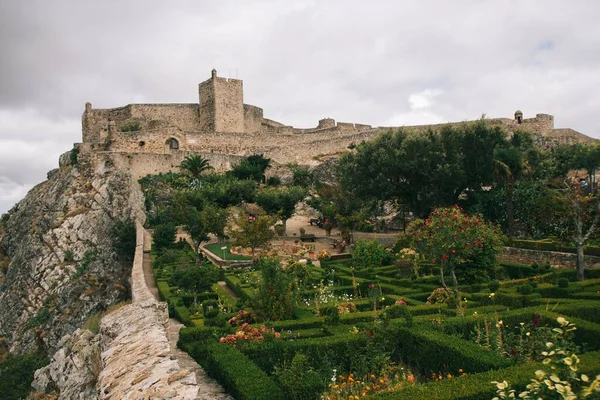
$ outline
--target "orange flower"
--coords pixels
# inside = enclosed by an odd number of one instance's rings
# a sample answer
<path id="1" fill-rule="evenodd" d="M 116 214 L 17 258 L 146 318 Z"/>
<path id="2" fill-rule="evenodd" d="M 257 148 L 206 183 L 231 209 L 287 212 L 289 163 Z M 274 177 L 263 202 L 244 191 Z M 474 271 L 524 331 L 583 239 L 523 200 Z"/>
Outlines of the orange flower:
<path id="1" fill-rule="evenodd" d="M 409 382 L 413 382 L 415 378 L 414 375 L 410 375 L 407 377 L 407 381 Z"/>

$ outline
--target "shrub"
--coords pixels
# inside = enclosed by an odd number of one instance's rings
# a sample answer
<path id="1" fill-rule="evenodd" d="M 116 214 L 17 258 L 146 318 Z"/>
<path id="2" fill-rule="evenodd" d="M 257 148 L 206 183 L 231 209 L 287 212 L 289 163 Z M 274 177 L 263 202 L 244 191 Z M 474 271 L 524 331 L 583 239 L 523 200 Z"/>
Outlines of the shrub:
<path id="1" fill-rule="evenodd" d="M 136 227 L 134 221 L 130 219 L 126 219 L 124 220 L 120 220 L 115 222 L 110 231 L 110 235 L 113 243 L 113 248 L 121 261 L 128 262 L 132 262 L 134 257 L 136 245 Z M 65 262 L 67 257 L 65 253 Z"/>
<path id="2" fill-rule="evenodd" d="M 529 284 L 523 284 L 517 287 L 517 292 L 524 295 L 528 295 L 534 292 L 533 287 Z"/>
<path id="3" fill-rule="evenodd" d="M 69 156 L 70 158 L 70 164 L 74 167 L 76 167 L 78 163 L 79 148 L 78 147 L 74 147 L 70 152 Z"/>
<path id="4" fill-rule="evenodd" d="M 560 288 L 567 288 L 569 285 L 569 280 L 566 278 L 561 278 L 557 279 L 557 286 Z"/>
<path id="5" fill-rule="evenodd" d="M 320 314 L 324 316 L 324 323 L 327 325 L 335 325 L 339 324 L 340 320 L 340 316 L 338 308 L 335 306 L 331 306 L 333 307 L 327 307 L 322 309 Z"/>
<path id="6" fill-rule="evenodd" d="M 46 355 L 41 352 L 36 353 L 35 352 L 21 355 L 17 355 L 10 353 L 7 356 L 0 364 L 0 391 L 3 400 L 16 400 L 26 398 L 31 390 L 31 382 L 33 381 L 34 373 L 37 369 L 44 367 L 49 361 Z"/>
<path id="7" fill-rule="evenodd" d="M 489 282 L 488 285 L 489 290 L 493 293 L 497 291 L 500 287 L 500 282 L 497 280 L 493 280 Z"/>
<path id="8" fill-rule="evenodd" d="M 352 257 L 352 264 L 358 269 L 365 269 L 371 267 L 377 267 L 383 265 L 384 261 L 390 258 L 390 254 L 385 249 L 383 245 L 376 240 L 364 241 L 366 240 L 359 240 L 353 247 L 351 251 Z"/>
<path id="9" fill-rule="evenodd" d="M 74 255 L 72 250 L 66 250 L 64 254 L 64 261 L 66 262 L 70 262 L 74 261 Z"/>
<path id="10" fill-rule="evenodd" d="M 272 176 L 267 179 L 266 184 L 269 186 L 277 186 L 281 185 L 281 178 L 277 176 Z"/>
<path id="11" fill-rule="evenodd" d="M 385 309 L 384 314 L 388 319 L 404 318 L 408 327 L 411 327 L 413 324 L 413 317 L 411 311 L 407 305 L 401 305 L 395 304 Z"/>
<path id="12" fill-rule="evenodd" d="M 449 298 L 450 298 L 450 291 L 444 288 L 436 288 L 427 299 L 426 305 L 427 304 L 443 304 L 447 303 Z"/>
<path id="13" fill-rule="evenodd" d="M 237 399 L 242 400 L 260 400 L 264 399 L 277 400 L 286 398 L 281 390 L 266 373 L 259 368 L 235 347 L 216 343 L 212 343 L 206 346 L 205 352 L 206 356 L 204 360 L 198 360 L 210 376 L 214 377 L 225 389 Z"/>
<path id="14" fill-rule="evenodd" d="M 298 352 L 293 358 L 290 366 L 281 370 L 277 375 L 279 383 L 288 399 L 296 400 L 315 399 L 321 399 L 320 394 L 325 388 L 323 381 L 317 372 L 313 370 L 306 356 Z"/>

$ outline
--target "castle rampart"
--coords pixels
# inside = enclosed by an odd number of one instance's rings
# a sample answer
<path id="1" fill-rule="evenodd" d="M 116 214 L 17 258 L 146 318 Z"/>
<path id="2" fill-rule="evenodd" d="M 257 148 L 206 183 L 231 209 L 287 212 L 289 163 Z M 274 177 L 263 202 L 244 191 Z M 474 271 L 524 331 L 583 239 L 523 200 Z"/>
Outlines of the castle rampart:
<path id="1" fill-rule="evenodd" d="M 262 108 L 243 103 L 243 84 L 241 80 L 220 78 L 214 69 L 211 78 L 199 84 L 199 104 L 134 104 L 112 109 L 95 109 L 87 102 L 82 119 L 83 144 L 79 148 L 85 151 L 129 154 L 129 161 L 121 164 L 140 173 L 165 172 L 176 167 L 187 154 L 198 153 L 205 155 L 218 170 L 227 169 L 240 158 L 253 154 L 263 154 L 280 164 L 293 163 L 316 164 L 322 156 L 339 154 L 352 145 L 374 137 L 383 131 L 398 127 L 382 127 L 374 128 L 370 125 L 347 122 L 337 122 L 331 118 L 322 118 L 314 128 L 296 128 L 264 117 Z M 546 114 L 537 114 L 532 118 L 523 118 L 523 114 L 519 109 L 512 118 L 500 118 L 486 119 L 489 124 L 500 126 L 509 132 L 521 129 L 539 134 L 546 143 L 569 143 L 595 140 L 571 129 L 554 129 L 554 116 Z M 448 125 L 458 126 L 466 122 L 451 122 L 444 124 L 407 126 L 402 129 L 418 132 L 430 129 L 438 130 Z"/>

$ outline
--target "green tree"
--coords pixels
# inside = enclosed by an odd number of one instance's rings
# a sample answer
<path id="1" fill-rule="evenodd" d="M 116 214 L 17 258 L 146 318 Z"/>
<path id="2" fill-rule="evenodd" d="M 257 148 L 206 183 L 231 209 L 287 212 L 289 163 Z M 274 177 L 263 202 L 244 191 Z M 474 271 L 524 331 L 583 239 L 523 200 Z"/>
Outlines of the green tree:
<path id="1" fill-rule="evenodd" d="M 227 232 L 235 244 L 246 247 L 250 247 L 253 255 L 256 248 L 265 245 L 275 235 L 271 228 L 274 222 L 273 218 L 263 213 L 261 213 L 255 216 L 251 216 L 242 210 L 233 213 L 232 220 Z"/>
<path id="2" fill-rule="evenodd" d="M 153 235 L 153 243 L 157 251 L 161 252 L 165 249 L 172 247 L 176 236 L 177 230 L 176 226 L 170 223 L 167 223 L 156 226 Z"/>
<path id="3" fill-rule="evenodd" d="M 297 203 L 303 199 L 307 193 L 306 189 L 298 186 L 288 186 L 290 187 L 270 188 L 265 188 L 258 192 L 256 196 L 256 203 L 264 209 L 269 214 L 281 218 L 285 230 L 287 220 L 293 216 Z"/>
<path id="4" fill-rule="evenodd" d="M 50 363 L 47 357 L 43 352 L 39 351 L 20 355 L 16 355 L 12 353 L 8 354 L 5 359 L 0 362 L 0 393 L 2 393 L 2 398 L 8 400 L 15 400 L 27 398 L 32 389 L 31 384 L 33 380 L 35 371 Z"/>
<path id="5" fill-rule="evenodd" d="M 194 299 L 194 306 L 197 306 L 197 297 L 199 293 L 210 290 L 213 284 L 219 280 L 219 268 L 214 266 L 210 263 L 205 263 L 199 266 L 195 265 L 189 265 L 181 269 L 178 269 L 174 271 L 169 280 L 170 284 L 175 285 L 193 295 Z"/>
<path id="6" fill-rule="evenodd" d="M 291 185 L 298 186 L 306 188 L 311 188 L 313 181 L 313 175 L 311 171 L 309 166 L 294 164 L 290 164 L 289 167 L 292 172 L 292 180 Z"/>
<path id="7" fill-rule="evenodd" d="M 586 243 L 591 236 L 597 229 L 600 218 L 600 196 L 593 194 L 587 194 L 576 181 L 566 178 L 554 186 L 560 188 L 555 191 L 557 199 L 565 204 L 567 211 L 565 215 L 568 219 L 571 225 L 570 234 L 576 245 L 577 253 L 576 269 L 578 280 L 584 280 L 584 267 L 585 263 L 584 252 L 584 247 Z"/>
<path id="8" fill-rule="evenodd" d="M 501 245 L 500 237 L 494 229 L 486 223 L 480 215 L 468 215 L 458 206 L 435 209 L 425 221 L 421 220 L 414 221 L 408 228 L 414 239 L 413 245 L 417 252 L 426 256 L 434 263 L 440 265 L 440 276 L 443 287 L 448 289 L 445 279 L 446 271 L 451 276 L 454 294 L 458 299 L 458 281 L 455 270 L 466 264 L 476 267 L 483 268 L 494 264 Z"/>
<path id="9" fill-rule="evenodd" d="M 244 159 L 232 169 L 231 174 L 238 179 L 244 180 L 248 179 L 260 182 L 264 182 L 264 175 L 266 170 L 270 165 L 271 159 L 265 157 L 261 154 L 254 154 Z"/>
<path id="10" fill-rule="evenodd" d="M 372 240 L 368 241 L 364 240 L 359 240 L 354 246 L 351 251 L 352 257 L 352 264 L 358 268 L 356 269 L 364 269 L 372 267 L 378 267 L 383 265 L 384 261 L 390 259 L 389 254 L 385 249 L 383 245 L 376 240 Z"/>
<path id="11" fill-rule="evenodd" d="M 539 160 L 539 153 L 534 146 L 532 135 L 526 132 L 516 131 L 511 138 L 495 150 L 494 156 L 496 164 L 496 168 L 495 173 L 497 182 L 505 188 L 506 204 L 507 232 L 509 236 L 514 236 L 515 232 L 514 203 L 514 192 L 517 181 L 532 173 Z"/>
<path id="12" fill-rule="evenodd" d="M 344 189 L 352 191 L 354 195 L 363 200 L 392 201 L 398 204 L 406 204 L 418 216 L 426 216 L 435 206 L 455 204 L 459 197 L 466 189 L 476 190 L 492 182 L 493 149 L 502 141 L 504 134 L 499 127 L 493 127 L 483 121 L 455 126 L 446 126 L 438 131 L 431 129 L 425 132 L 411 132 L 401 129 L 396 132 L 388 131 L 374 140 L 359 144 L 354 152 L 345 153 L 339 160 L 339 182 Z"/>
<path id="13" fill-rule="evenodd" d="M 113 247 L 117 254 L 118 258 L 126 262 L 131 262 L 133 261 L 136 245 L 136 227 L 134 221 L 130 219 L 120 220 L 115 222 L 111 229 L 110 233 L 113 243 Z"/>
<path id="14" fill-rule="evenodd" d="M 261 278 L 258 285 L 257 293 L 253 305 L 256 312 L 262 319 L 277 320 L 290 319 L 292 315 L 293 306 L 298 286 L 294 279 L 293 274 L 289 274 L 284 271 L 281 265 L 278 257 L 263 256 L 259 258 L 256 264 L 260 270 Z"/>
<path id="15" fill-rule="evenodd" d="M 188 156 L 184 159 L 180 165 L 181 169 L 186 171 L 195 179 L 199 179 L 203 172 L 208 170 L 213 169 L 208 160 L 196 154 L 193 154 Z"/>
<path id="16" fill-rule="evenodd" d="M 188 207 L 187 220 L 184 226 L 184 230 L 189 234 L 191 238 L 194 243 L 194 251 L 196 255 L 196 259 L 199 260 L 200 256 L 199 250 L 202 243 L 209 240 L 209 233 L 208 228 L 201 212 L 197 211 L 197 209 L 193 207 Z"/>

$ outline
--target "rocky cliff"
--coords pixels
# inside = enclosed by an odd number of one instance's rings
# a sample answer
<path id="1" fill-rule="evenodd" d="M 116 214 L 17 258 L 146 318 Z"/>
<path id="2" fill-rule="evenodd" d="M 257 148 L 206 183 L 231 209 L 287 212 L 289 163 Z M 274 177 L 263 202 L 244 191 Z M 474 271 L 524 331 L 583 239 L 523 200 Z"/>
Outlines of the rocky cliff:
<path id="1" fill-rule="evenodd" d="M 59 350 L 61 338 L 80 327 L 92 316 L 129 297 L 131 263 L 118 261 L 110 231 L 117 220 L 143 218 L 143 198 L 138 186 L 127 171 L 95 170 L 85 156 L 67 153 L 61 157 L 60 168 L 49 173 L 49 179 L 33 188 L 2 220 L 3 228 L 0 232 L 0 323 L 0 338 L 13 353 L 22 353 L 41 348 L 50 356 Z"/>

